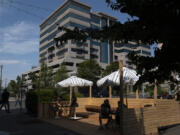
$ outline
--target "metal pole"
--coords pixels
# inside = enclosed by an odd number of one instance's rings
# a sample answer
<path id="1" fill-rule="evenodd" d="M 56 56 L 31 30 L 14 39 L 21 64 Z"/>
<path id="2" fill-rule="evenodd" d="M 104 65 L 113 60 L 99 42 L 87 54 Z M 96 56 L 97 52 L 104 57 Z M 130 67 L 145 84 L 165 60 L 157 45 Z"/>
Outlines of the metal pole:
<path id="1" fill-rule="evenodd" d="M 120 81 L 120 108 L 121 106 L 120 113 L 120 135 L 123 135 L 124 134 L 123 129 L 123 115 L 124 101 L 123 85 L 123 61 L 119 61 L 119 67 L 120 79 L 119 77 Z"/>

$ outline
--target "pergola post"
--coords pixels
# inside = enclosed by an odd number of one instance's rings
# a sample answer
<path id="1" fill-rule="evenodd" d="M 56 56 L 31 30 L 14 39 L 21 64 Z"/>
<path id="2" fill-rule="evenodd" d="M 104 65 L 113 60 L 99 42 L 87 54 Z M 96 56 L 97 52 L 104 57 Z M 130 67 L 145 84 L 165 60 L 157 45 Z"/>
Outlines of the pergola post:
<path id="1" fill-rule="evenodd" d="M 70 85 L 70 105 L 72 101 L 72 87 Z"/>
<path id="2" fill-rule="evenodd" d="M 136 89 L 136 99 L 139 99 L 139 91 L 140 90 Z"/>
<path id="3" fill-rule="evenodd" d="M 89 98 L 92 98 L 92 86 L 90 86 L 89 89 Z"/>
<path id="4" fill-rule="evenodd" d="M 120 78 L 119 82 L 120 80 L 120 108 L 121 106 L 120 113 L 120 135 L 123 135 L 124 134 L 123 129 L 123 124 L 124 126 L 123 121 L 123 115 L 124 101 L 123 85 L 123 61 L 121 61 L 123 60 L 119 61 L 119 71 L 120 75 L 119 80 Z"/>
<path id="5" fill-rule="evenodd" d="M 109 86 L 109 98 L 112 98 L 112 86 Z"/>
<path id="6" fill-rule="evenodd" d="M 155 78 L 154 87 L 154 100 L 157 100 L 157 80 Z"/>

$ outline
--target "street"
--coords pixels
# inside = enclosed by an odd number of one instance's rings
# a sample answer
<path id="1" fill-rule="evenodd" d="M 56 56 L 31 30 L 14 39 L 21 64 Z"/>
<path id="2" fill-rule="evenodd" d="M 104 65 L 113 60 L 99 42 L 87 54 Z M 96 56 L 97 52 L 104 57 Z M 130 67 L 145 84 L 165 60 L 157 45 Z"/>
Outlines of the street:
<path id="1" fill-rule="evenodd" d="M 14 100 L 13 102 L 12 100 L 10 104 L 11 109 L 11 113 L 7 114 L 4 110 L 0 111 L 0 135 L 42 135 L 40 134 L 45 135 L 78 135 L 78 134 L 69 130 L 52 125 L 41 121 L 37 119 L 26 114 L 24 108 L 21 113 L 18 105 L 16 109 Z"/>

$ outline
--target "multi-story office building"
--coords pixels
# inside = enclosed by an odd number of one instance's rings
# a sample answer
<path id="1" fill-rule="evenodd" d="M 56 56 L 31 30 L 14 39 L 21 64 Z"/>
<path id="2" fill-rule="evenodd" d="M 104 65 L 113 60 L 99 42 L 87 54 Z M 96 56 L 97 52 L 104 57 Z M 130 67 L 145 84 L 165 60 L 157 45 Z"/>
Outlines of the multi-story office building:
<path id="1" fill-rule="evenodd" d="M 119 60 L 123 60 L 123 62 L 126 67 L 135 68 L 135 66 L 129 65 L 128 61 L 128 57 L 127 56 L 129 52 L 134 51 L 139 55 L 146 56 L 151 56 L 151 51 L 150 46 L 142 44 L 138 44 L 134 42 L 130 42 L 130 41 L 127 43 L 115 43 L 113 48 L 114 60 L 115 61 Z"/>
<path id="2" fill-rule="evenodd" d="M 61 43 L 57 43 L 54 39 L 59 37 L 65 32 L 58 30 L 59 25 L 67 28 L 72 29 L 76 27 L 80 29 L 92 28 L 99 29 L 105 26 L 108 27 L 114 25 L 112 24 L 118 20 L 114 17 L 101 12 L 95 13 L 91 11 L 91 7 L 89 5 L 82 3 L 77 0 L 67 0 L 40 24 L 40 34 L 39 57 L 39 65 L 44 62 L 50 67 L 51 67 L 56 71 L 61 63 L 64 61 L 69 72 L 69 74 L 73 74 L 77 71 L 77 67 L 79 63 L 84 62 L 82 61 L 90 59 L 94 59 L 104 68 L 108 64 L 115 60 L 122 59 L 126 60 L 127 52 L 135 49 L 138 53 L 143 53 L 149 55 L 150 50 L 145 46 L 138 46 L 133 44 L 115 44 L 111 45 L 106 42 L 101 42 L 89 39 L 84 43 L 78 42 L 71 40 L 69 40 L 65 43 L 59 44 Z M 28 73 L 33 72 L 38 72 L 39 67 L 29 71 L 25 73 L 26 79 L 28 79 Z M 28 82 L 30 83 L 30 79 Z"/>
<path id="3" fill-rule="evenodd" d="M 72 71 L 76 70 L 76 66 L 83 61 L 89 59 L 96 59 L 102 66 L 106 65 L 102 63 L 108 63 L 112 62 L 113 54 L 112 46 L 106 43 L 103 43 L 89 39 L 88 39 L 86 43 L 82 43 L 73 41 L 74 40 L 69 40 L 65 43 L 61 44 L 56 44 L 54 38 L 60 37 L 64 32 L 59 30 L 58 29 L 59 26 L 68 27 L 66 28 L 72 29 L 76 27 L 80 29 L 92 28 L 96 28 L 98 29 L 103 27 L 112 25 L 117 19 L 113 17 L 100 12 L 101 13 L 95 13 L 91 12 L 91 7 L 87 5 L 76 0 L 67 0 L 54 12 L 46 19 L 40 25 L 40 37 L 39 60 L 39 64 L 44 63 L 42 62 L 48 63 L 52 65 L 55 65 L 60 63 L 63 61 L 67 64 L 68 68 Z"/>

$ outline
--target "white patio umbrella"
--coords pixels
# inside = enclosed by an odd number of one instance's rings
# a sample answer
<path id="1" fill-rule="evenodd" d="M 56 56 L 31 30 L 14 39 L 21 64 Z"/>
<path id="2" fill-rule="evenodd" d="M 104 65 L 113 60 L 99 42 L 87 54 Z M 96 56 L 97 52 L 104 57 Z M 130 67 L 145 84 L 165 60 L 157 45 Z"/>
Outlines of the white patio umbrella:
<path id="1" fill-rule="evenodd" d="M 105 84 L 112 85 L 117 85 L 121 84 L 118 82 L 120 81 L 119 77 L 120 77 L 119 71 L 119 70 L 112 73 L 111 74 L 104 77 L 97 81 L 97 85 L 100 86 Z M 138 82 L 139 77 L 137 75 L 136 71 L 125 67 L 123 67 L 123 79 L 125 83 L 132 81 L 134 84 L 137 80 Z"/>
<path id="2" fill-rule="evenodd" d="M 77 86 L 81 87 L 84 86 L 88 86 L 90 87 L 89 91 L 89 95 L 91 98 L 92 94 L 91 95 L 92 91 L 92 87 L 93 83 L 94 82 L 90 81 L 74 76 L 72 76 L 58 83 L 57 84 L 62 87 L 70 87 L 70 104 L 72 100 L 72 87 L 77 87 Z M 76 117 L 76 111 L 74 114 L 74 117 L 71 117 L 71 119 L 80 119 L 80 117 Z"/>
<path id="3" fill-rule="evenodd" d="M 93 82 L 85 79 L 80 78 L 75 76 L 72 76 L 62 81 L 57 83 L 59 86 L 64 87 L 70 87 L 70 101 L 71 103 L 72 91 L 72 87 L 79 87 L 86 86 L 90 86 L 90 93 L 89 91 L 90 95 L 90 98 L 92 96 L 91 92 L 92 94 L 92 88 Z"/>
<path id="4" fill-rule="evenodd" d="M 110 88 L 109 92 L 110 98 L 111 96 L 111 85 L 119 85 L 120 83 L 120 76 L 119 71 L 119 70 L 112 73 L 111 74 L 104 77 L 97 81 L 97 86 L 105 85 L 105 84 L 109 85 L 109 90 Z M 133 84 L 137 82 L 139 78 L 139 75 L 138 77 L 136 71 L 125 67 L 123 67 L 123 79 L 125 83 L 132 82 Z"/>
<path id="5" fill-rule="evenodd" d="M 85 79 L 80 78 L 75 76 L 72 76 L 60 82 L 58 82 L 58 85 L 62 87 L 72 87 L 81 86 L 79 87 L 86 86 L 92 86 L 93 84 L 93 82 Z"/>

